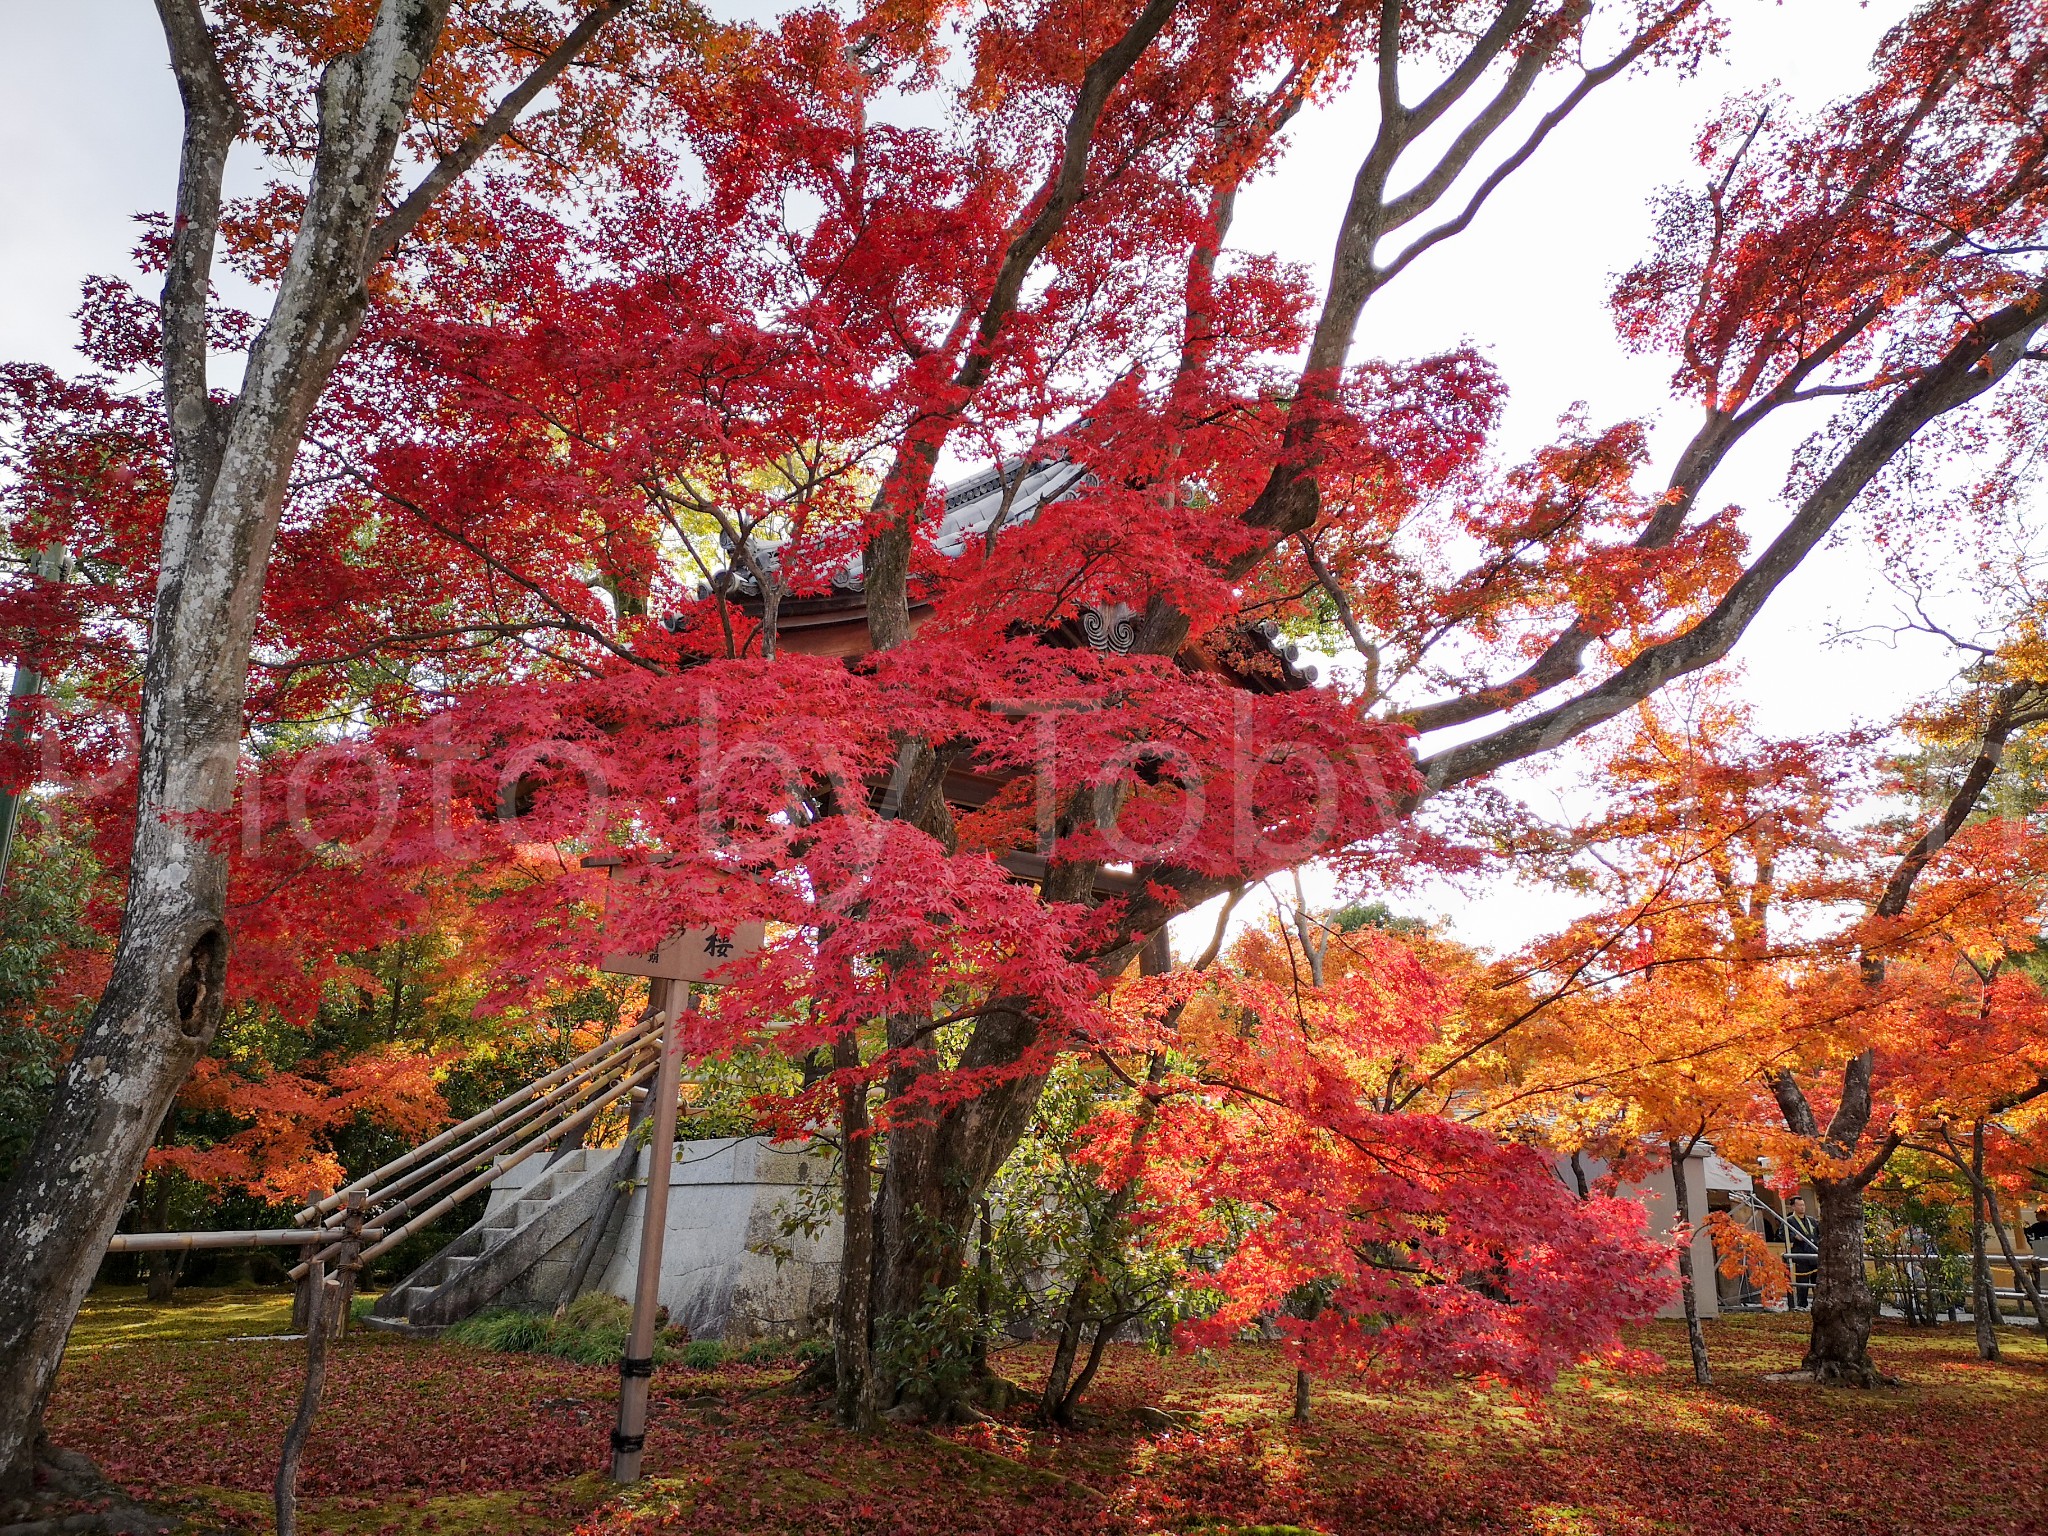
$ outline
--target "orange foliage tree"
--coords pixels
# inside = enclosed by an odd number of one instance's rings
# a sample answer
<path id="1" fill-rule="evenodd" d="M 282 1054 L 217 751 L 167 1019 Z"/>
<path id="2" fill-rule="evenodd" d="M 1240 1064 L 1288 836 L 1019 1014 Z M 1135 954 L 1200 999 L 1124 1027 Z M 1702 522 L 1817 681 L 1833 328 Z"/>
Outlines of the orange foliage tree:
<path id="1" fill-rule="evenodd" d="M 1760 741 L 1709 691 L 1686 711 L 1646 711 L 1634 736 L 1601 764 L 1615 802 L 1567 840 L 1566 858 L 1592 856 L 1601 907 L 1516 960 L 1560 998 L 1539 1028 L 1525 1032 L 1509 1099 L 1620 1096 L 1609 1122 L 1653 1132 L 1671 1149 L 1702 1138 L 1768 1165 L 1774 1183 L 1814 1188 L 1821 1222 L 1812 1336 L 1802 1370 L 1826 1381 L 1874 1382 L 1866 1341 L 1876 1307 L 1864 1271 L 1864 1194 L 1899 1147 L 1987 1104 L 2025 1103 L 2040 1094 L 2041 1016 L 2030 979 L 1999 975 L 2003 956 L 2034 944 L 2048 857 L 2039 837 L 2022 823 L 1970 819 L 2010 736 L 2048 718 L 2042 689 L 1993 681 L 1952 711 L 1978 719 L 1972 760 L 1936 814 L 1899 853 L 1914 824 L 1850 822 L 1851 789 L 1879 771 L 1875 741 Z"/>

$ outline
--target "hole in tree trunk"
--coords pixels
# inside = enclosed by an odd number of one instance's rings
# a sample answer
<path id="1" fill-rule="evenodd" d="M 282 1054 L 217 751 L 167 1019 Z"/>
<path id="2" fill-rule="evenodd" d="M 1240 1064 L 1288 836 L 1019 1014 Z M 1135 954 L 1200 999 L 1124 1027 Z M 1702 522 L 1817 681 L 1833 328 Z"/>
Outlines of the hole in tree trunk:
<path id="1" fill-rule="evenodd" d="M 197 1038 L 203 1031 L 209 1014 L 208 1000 L 218 1000 L 223 992 L 226 948 L 224 932 L 216 926 L 207 929 L 194 940 L 176 977 L 174 998 L 179 1027 L 188 1038 Z"/>

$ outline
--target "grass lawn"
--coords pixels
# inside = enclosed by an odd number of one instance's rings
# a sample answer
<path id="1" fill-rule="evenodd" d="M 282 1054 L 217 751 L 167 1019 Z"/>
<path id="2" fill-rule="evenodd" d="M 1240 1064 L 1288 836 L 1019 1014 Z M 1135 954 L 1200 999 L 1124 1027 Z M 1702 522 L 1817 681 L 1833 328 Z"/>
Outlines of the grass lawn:
<path id="1" fill-rule="evenodd" d="M 2004 1362 L 1978 1364 L 1967 1326 L 1925 1331 L 1883 1325 L 1873 1353 L 1905 1386 L 1868 1394 L 1763 1383 L 1762 1373 L 1795 1363 L 1802 1338 L 1797 1319 L 1746 1315 L 1707 1325 L 1720 1384 L 1692 1387 L 1679 1328 L 1655 1324 L 1638 1341 L 1673 1362 L 1658 1374 L 1573 1373 L 1542 1403 L 1480 1389 L 1377 1393 L 1320 1383 L 1312 1427 L 1285 1423 L 1292 1377 L 1272 1350 L 1244 1345 L 1221 1355 L 1158 1357 L 1131 1347 L 1103 1368 L 1088 1429 L 1062 1433 L 1015 1421 L 935 1432 L 899 1427 L 865 1440 L 832 1430 L 815 1403 L 776 1390 L 788 1368 L 665 1369 L 657 1379 L 644 1485 L 622 1497 L 603 1477 L 616 1374 L 603 1368 L 358 1333 L 338 1348 L 302 1477 L 302 1529 L 310 1533 L 470 1536 L 884 1533 L 1222 1533 L 1291 1528 L 1332 1533 L 1531 1533 L 1536 1536 L 1769 1533 L 1773 1536 L 2040 1536 L 2048 1519 L 2048 1350 L 2022 1330 L 2007 1330 Z M 95 1295 L 77 1326 L 47 1420 L 55 1443 L 91 1455 L 112 1479 L 202 1531 L 266 1530 L 276 1447 L 296 1405 L 303 1346 L 255 1337 L 287 1330 L 289 1297 L 260 1291 L 192 1292 L 161 1308 L 112 1290 Z M 1147 1404 L 1185 1415 L 1184 1431 L 1148 1434 L 1136 1412 Z M 1045 1355 L 1031 1347 L 1002 1356 L 1005 1371 L 1030 1386 Z"/>

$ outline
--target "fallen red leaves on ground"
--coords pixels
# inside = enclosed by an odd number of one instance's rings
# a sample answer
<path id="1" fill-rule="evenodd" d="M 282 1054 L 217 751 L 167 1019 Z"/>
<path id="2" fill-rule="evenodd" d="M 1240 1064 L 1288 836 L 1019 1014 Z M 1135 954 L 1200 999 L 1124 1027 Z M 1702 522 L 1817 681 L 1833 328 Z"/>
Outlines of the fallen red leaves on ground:
<path id="1" fill-rule="evenodd" d="M 1292 1377 L 1273 1351 L 1250 1345 L 1207 1356 L 1158 1356 L 1127 1347 L 1105 1368 L 1086 1429 L 1045 1431 L 1021 1411 L 1000 1422 L 938 1432 L 898 1427 L 866 1440 L 833 1430 L 815 1402 L 774 1390 L 788 1370 L 731 1365 L 714 1372 L 667 1371 L 658 1379 L 645 1485 L 618 1497 L 601 1482 L 616 1375 L 601 1368 L 371 1336 L 341 1346 L 302 1475 L 311 1531 L 582 1531 L 587 1536 L 784 1536 L 794 1533 L 1138 1533 L 1274 1525 L 1364 1536 L 1525 1531 L 1533 1536 L 1893 1536 L 2030 1536 L 2048 1527 L 2040 1470 L 2048 1435 L 2048 1349 L 2022 1335 L 2001 1365 L 1978 1365 L 1966 1330 L 1880 1329 L 1879 1359 L 1906 1387 L 1864 1394 L 1764 1382 L 1797 1356 L 1799 1322 L 1781 1317 L 1742 1317 L 1709 1324 L 1720 1384 L 1697 1390 L 1686 1372 L 1575 1374 L 1542 1402 L 1466 1387 L 1393 1396 L 1319 1383 L 1314 1424 L 1298 1430 L 1285 1421 Z M 94 1457 L 114 1482 L 177 1509 L 207 1508 L 223 1527 L 259 1528 L 278 1443 L 296 1400 L 301 1347 L 289 1342 L 151 1336 L 146 1326 L 75 1343 L 48 1417 L 54 1440 Z M 1682 1333 L 1658 1324 L 1639 1341 L 1675 1359 L 1684 1355 Z M 1170 1409 L 1186 1427 L 1157 1434 L 1139 1421 L 1140 1406 Z M 1029 1347 L 1001 1358 L 1009 1373 L 1029 1382 L 1043 1360 Z M 511 1490 L 525 1497 L 464 1512 L 464 1500 Z"/>

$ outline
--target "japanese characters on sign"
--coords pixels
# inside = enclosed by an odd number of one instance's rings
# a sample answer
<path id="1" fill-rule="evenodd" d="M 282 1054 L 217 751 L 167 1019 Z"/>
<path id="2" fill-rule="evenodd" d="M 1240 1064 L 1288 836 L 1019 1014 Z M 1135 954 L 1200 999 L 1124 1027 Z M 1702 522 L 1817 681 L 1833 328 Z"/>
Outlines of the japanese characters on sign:
<path id="1" fill-rule="evenodd" d="M 663 978 L 676 981 L 701 982 L 723 964 L 758 953 L 764 942 L 765 923 L 757 920 L 721 925 L 686 928 L 673 933 L 653 951 L 606 951 L 598 968 L 608 973 Z M 644 867 L 626 865 L 612 858 L 595 857 L 585 860 L 585 867 L 607 867 L 607 906 L 612 892 L 643 882 L 648 873 Z"/>
<path id="2" fill-rule="evenodd" d="M 670 936 L 655 951 L 615 951 L 604 954 L 599 968 L 606 972 L 696 982 L 705 980 L 714 970 L 731 960 L 752 955 L 763 946 L 765 923 L 755 921 L 738 923 L 727 929 L 700 927 L 684 929 Z"/>

